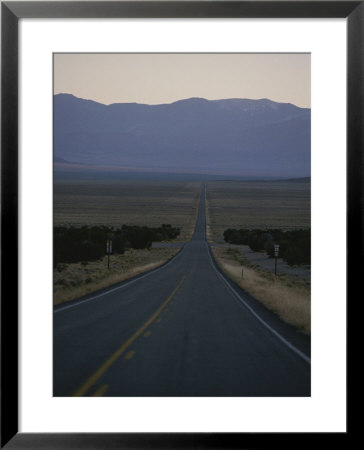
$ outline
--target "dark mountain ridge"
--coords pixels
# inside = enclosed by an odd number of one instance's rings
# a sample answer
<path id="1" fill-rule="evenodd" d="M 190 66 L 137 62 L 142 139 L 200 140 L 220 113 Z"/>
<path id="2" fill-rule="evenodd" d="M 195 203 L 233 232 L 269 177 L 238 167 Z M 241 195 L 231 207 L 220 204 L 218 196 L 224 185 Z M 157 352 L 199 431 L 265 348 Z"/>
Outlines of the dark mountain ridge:
<path id="1" fill-rule="evenodd" d="M 267 99 L 256 100 L 238 99 L 209 100 L 198 98 L 180 100 L 170 104 L 152 105 L 133 103 L 118 103 L 106 105 L 89 100 L 80 99 L 69 94 L 59 94 L 54 97 L 54 157 L 68 161 L 96 165 L 113 165 L 121 167 L 180 170 L 199 170 L 240 175 L 305 177 L 310 175 L 310 109 L 300 108 L 289 103 L 277 103 Z"/>

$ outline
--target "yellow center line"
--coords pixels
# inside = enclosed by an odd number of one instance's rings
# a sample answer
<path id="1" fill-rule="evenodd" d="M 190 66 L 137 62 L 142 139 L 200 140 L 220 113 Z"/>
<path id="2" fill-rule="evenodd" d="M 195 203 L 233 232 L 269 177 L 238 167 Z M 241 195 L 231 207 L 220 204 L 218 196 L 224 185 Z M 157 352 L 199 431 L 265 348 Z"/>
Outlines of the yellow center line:
<path id="1" fill-rule="evenodd" d="M 132 358 L 134 356 L 135 352 L 136 351 L 132 350 L 128 352 L 124 357 L 124 358 L 128 360 Z"/>
<path id="2" fill-rule="evenodd" d="M 93 385 L 108 369 L 126 350 L 146 329 L 158 316 L 163 310 L 176 293 L 180 288 L 185 280 L 185 275 L 181 280 L 177 286 L 170 295 L 152 316 L 126 341 L 123 344 L 118 350 L 114 352 L 94 374 L 75 392 L 73 396 L 83 396 Z"/>
<path id="3" fill-rule="evenodd" d="M 102 386 L 96 390 L 92 396 L 95 397 L 99 397 L 103 396 L 106 391 L 109 387 L 109 385 L 104 385 Z"/>

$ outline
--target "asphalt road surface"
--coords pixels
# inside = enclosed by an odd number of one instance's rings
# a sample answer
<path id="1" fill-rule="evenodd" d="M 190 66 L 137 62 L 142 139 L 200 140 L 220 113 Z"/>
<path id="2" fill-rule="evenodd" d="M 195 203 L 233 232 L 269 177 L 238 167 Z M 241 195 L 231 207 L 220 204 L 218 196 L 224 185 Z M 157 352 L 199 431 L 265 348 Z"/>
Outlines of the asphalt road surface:
<path id="1" fill-rule="evenodd" d="M 54 308 L 54 396 L 207 396 L 211 397 L 224 396 L 310 396 L 310 339 L 284 323 L 222 275 L 211 257 L 205 234 L 205 194 L 202 186 L 200 203 L 193 237 L 173 259 L 163 267 L 93 295 Z"/>

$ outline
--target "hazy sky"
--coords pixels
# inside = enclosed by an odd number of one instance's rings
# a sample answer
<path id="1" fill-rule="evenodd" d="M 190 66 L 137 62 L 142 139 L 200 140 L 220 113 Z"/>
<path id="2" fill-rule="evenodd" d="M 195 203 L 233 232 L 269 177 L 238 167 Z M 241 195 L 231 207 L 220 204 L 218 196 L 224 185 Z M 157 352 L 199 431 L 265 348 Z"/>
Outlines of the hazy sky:
<path id="1" fill-rule="evenodd" d="M 303 107 L 310 107 L 310 54 L 305 54 L 54 54 L 54 93 L 70 93 L 76 96 L 106 104 L 122 102 L 133 102 L 151 104 L 169 103 L 181 99 L 193 97 L 202 97 L 208 99 L 237 98 L 248 98 L 252 99 L 267 98 L 279 102 L 288 102 Z"/>

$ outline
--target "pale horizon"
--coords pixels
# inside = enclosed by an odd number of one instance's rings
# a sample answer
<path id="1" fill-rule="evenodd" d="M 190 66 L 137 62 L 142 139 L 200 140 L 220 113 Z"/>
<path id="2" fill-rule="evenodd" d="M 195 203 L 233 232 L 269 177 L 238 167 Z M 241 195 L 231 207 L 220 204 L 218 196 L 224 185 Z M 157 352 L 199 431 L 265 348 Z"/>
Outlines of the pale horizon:
<path id="1" fill-rule="evenodd" d="M 232 98 L 256 100 L 267 99 L 279 103 L 290 103 L 302 108 L 311 108 L 311 65 L 310 54 L 172 54 L 75 54 L 54 54 L 54 94 L 70 94 L 80 98 L 108 105 L 116 103 L 136 103 L 150 105 L 168 104 L 191 98 L 201 98 L 212 101 Z"/>

